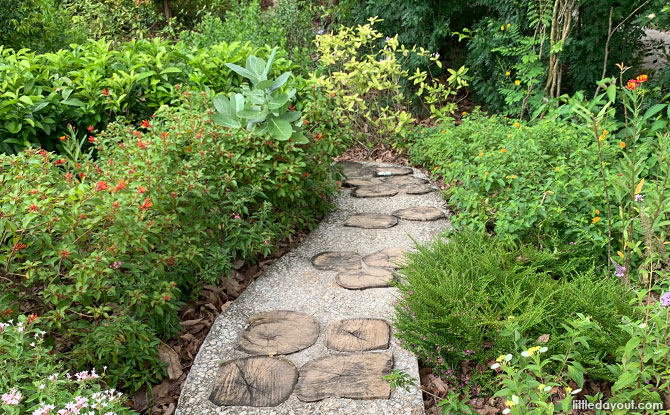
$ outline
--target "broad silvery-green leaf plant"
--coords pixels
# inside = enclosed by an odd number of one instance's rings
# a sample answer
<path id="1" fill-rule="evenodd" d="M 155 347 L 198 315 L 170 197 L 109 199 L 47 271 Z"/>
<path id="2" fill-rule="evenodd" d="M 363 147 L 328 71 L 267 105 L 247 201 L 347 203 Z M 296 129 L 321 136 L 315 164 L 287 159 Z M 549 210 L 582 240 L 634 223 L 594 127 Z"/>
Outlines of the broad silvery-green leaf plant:
<path id="1" fill-rule="evenodd" d="M 290 71 L 285 72 L 274 80 L 268 78 L 276 52 L 274 48 L 267 62 L 263 59 L 252 55 L 247 58 L 245 67 L 230 63 L 226 64 L 231 70 L 249 80 L 250 84 L 246 83 L 241 86 L 241 93 L 232 93 L 227 96 L 219 96 L 213 102 L 217 112 L 212 115 L 213 120 L 221 126 L 233 129 L 240 129 L 245 122 L 247 130 L 260 134 L 268 133 L 281 142 L 289 140 L 297 144 L 304 144 L 309 142 L 300 129 L 302 122 L 299 121 L 302 115 L 300 111 L 290 110 L 290 104 L 296 93 L 295 89 L 285 90 L 284 86 L 292 75 Z"/>

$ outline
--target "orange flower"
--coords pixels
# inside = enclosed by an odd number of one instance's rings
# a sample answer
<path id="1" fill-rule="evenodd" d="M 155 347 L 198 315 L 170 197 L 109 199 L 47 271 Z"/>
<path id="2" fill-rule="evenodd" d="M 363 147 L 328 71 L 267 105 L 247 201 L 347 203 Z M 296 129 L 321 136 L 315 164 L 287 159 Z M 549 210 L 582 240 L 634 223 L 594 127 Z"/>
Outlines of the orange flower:
<path id="1" fill-rule="evenodd" d="M 147 191 L 147 188 L 144 187 L 140 185 L 138 188 L 138 193 L 141 194 L 142 194 Z"/>
<path id="2" fill-rule="evenodd" d="M 592 221 L 592 225 L 593 224 L 597 223 L 600 219 L 600 217 L 596 216 L 597 217 L 593 217 Z"/>
<path id="3" fill-rule="evenodd" d="M 65 249 L 64 249 L 60 252 L 60 256 L 63 258 L 65 258 L 72 254 L 71 253 Z"/>
<path id="4" fill-rule="evenodd" d="M 638 81 L 633 79 L 630 79 L 627 83 L 626 88 L 629 90 L 635 90 L 639 85 Z"/>
<path id="5" fill-rule="evenodd" d="M 98 181 L 96 185 L 96 191 L 103 191 L 109 189 L 109 185 L 105 182 L 107 181 Z"/>
<path id="6" fill-rule="evenodd" d="M 502 148 L 501 151 L 502 153 L 506 153 L 508 151 L 504 148 Z"/>
<path id="7" fill-rule="evenodd" d="M 67 137 L 68 136 L 62 136 L 58 139 L 60 139 L 60 141 L 66 141 Z"/>
<path id="8" fill-rule="evenodd" d="M 144 120 L 141 122 L 141 126 L 144 128 L 150 128 L 151 126 L 149 120 Z"/>
<path id="9" fill-rule="evenodd" d="M 40 209 L 39 208 L 34 202 L 31 202 L 31 204 L 28 209 L 29 211 L 36 212 Z"/>
<path id="10" fill-rule="evenodd" d="M 647 81 L 648 77 L 646 74 L 642 74 L 642 75 L 637 76 L 636 80 L 638 83 L 645 82 Z"/>
<path id="11" fill-rule="evenodd" d="M 152 206 L 153 206 L 152 201 L 151 203 L 150 198 L 146 197 L 144 203 L 140 205 L 140 210 L 146 210 Z"/>
<path id="12" fill-rule="evenodd" d="M 520 123 L 518 122 L 516 122 L 512 125 L 517 128 L 521 127 L 520 126 Z"/>
<path id="13" fill-rule="evenodd" d="M 622 149 L 626 147 L 626 143 L 624 142 L 620 142 L 619 145 Z"/>

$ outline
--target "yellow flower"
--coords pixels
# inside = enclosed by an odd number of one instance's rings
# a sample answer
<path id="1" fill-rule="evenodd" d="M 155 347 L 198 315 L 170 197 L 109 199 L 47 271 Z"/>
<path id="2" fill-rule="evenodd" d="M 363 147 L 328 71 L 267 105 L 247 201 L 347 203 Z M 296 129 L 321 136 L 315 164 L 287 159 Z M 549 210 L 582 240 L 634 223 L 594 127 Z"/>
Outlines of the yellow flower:
<path id="1" fill-rule="evenodd" d="M 463 115 L 467 115 L 467 111 L 463 111 L 462 114 Z"/>
<path id="2" fill-rule="evenodd" d="M 543 389 L 547 386 L 543 384 L 539 384 L 541 385 L 538 385 L 538 390 L 543 391 Z"/>
<path id="3" fill-rule="evenodd" d="M 521 81 L 520 80 L 516 80 L 514 81 L 515 85 L 519 86 L 521 83 Z"/>
<path id="4" fill-rule="evenodd" d="M 565 388 L 566 395 L 570 395 L 572 391 L 572 388 L 568 386 L 568 387 Z"/>
<path id="5" fill-rule="evenodd" d="M 508 28 L 512 25 L 509 23 L 505 26 Z"/>
<path id="6" fill-rule="evenodd" d="M 486 177 L 489 173 L 487 170 L 485 173 Z"/>
<path id="7" fill-rule="evenodd" d="M 511 134 L 507 134 L 507 137 L 510 138 L 511 138 Z"/>
<path id="8" fill-rule="evenodd" d="M 518 177 L 516 175 L 512 175 L 511 177 L 512 179 L 516 179 Z"/>
<path id="9" fill-rule="evenodd" d="M 520 123 L 518 122 L 516 122 L 512 125 L 517 128 L 521 127 L 520 126 Z"/>
<path id="10" fill-rule="evenodd" d="M 600 217 L 596 216 L 597 217 L 593 217 L 592 221 L 592 225 L 593 224 L 597 223 L 600 219 Z"/>
<path id="11" fill-rule="evenodd" d="M 557 166 L 555 169 L 556 173 L 557 172 L 560 170 Z"/>
<path id="12" fill-rule="evenodd" d="M 604 134 L 599 137 L 599 141 L 601 141 L 601 142 L 605 139 L 605 135 Z"/>
<path id="13" fill-rule="evenodd" d="M 436 166 L 435 165 L 434 170 L 438 170 L 438 168 L 440 167 Z"/>
<path id="14" fill-rule="evenodd" d="M 527 352 L 529 356 L 532 356 L 542 348 L 541 346 L 536 346 L 528 349 Z"/>
<path id="15" fill-rule="evenodd" d="M 503 25 L 502 24 L 500 30 L 503 31 L 505 30 L 505 26 Z"/>
<path id="16" fill-rule="evenodd" d="M 595 211 L 596 216 L 597 215 L 601 214 L 600 213 L 600 212 L 597 208 Z"/>
<path id="17" fill-rule="evenodd" d="M 510 71 L 506 71 L 505 74 L 506 76 L 510 76 L 511 72 L 510 74 Z"/>
<path id="18" fill-rule="evenodd" d="M 505 359 L 506 355 L 503 355 L 499 356 L 496 360 L 496 362 L 500 363 L 501 362 Z"/>
<path id="19" fill-rule="evenodd" d="M 626 143 L 624 142 L 620 142 L 619 145 L 622 149 L 626 147 Z"/>
<path id="20" fill-rule="evenodd" d="M 516 405 L 516 403 L 510 400 L 509 400 L 505 402 L 505 405 L 508 407 L 512 407 Z"/>
<path id="21" fill-rule="evenodd" d="M 484 154 L 484 152 L 481 152 L 477 155 L 480 157 L 482 157 Z"/>

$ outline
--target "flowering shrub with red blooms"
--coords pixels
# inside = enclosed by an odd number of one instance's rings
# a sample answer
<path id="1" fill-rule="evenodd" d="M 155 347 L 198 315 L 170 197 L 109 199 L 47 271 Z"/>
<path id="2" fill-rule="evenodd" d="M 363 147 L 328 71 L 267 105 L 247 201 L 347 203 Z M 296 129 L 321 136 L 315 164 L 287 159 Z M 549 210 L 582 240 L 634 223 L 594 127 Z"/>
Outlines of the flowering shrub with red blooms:
<path id="1" fill-rule="evenodd" d="M 10 314 L 33 312 L 41 317 L 56 345 L 55 349 L 76 368 L 107 366 L 108 379 L 131 391 L 160 378 L 164 370 L 157 358 L 158 339 L 173 334 L 178 326 L 177 308 L 205 283 L 214 283 L 228 275 L 235 260 L 252 260 L 259 254 L 269 254 L 277 242 L 297 229 L 315 224 L 329 206 L 326 196 L 336 189 L 330 178 L 330 160 L 342 146 L 320 126 L 319 114 L 301 101 L 303 116 L 312 120 L 306 135 L 313 141 L 304 145 L 276 141 L 269 136 L 256 136 L 244 130 L 229 131 L 213 123 L 206 109 L 211 107 L 210 97 L 203 93 L 184 94 L 179 108 L 162 107 L 151 121 L 142 126 L 114 123 L 96 137 L 97 159 L 85 158 L 80 163 L 64 162 L 44 150 L 27 150 L 15 156 L 0 156 L 0 279 L 5 297 L 0 297 L 0 310 L 10 309 Z"/>

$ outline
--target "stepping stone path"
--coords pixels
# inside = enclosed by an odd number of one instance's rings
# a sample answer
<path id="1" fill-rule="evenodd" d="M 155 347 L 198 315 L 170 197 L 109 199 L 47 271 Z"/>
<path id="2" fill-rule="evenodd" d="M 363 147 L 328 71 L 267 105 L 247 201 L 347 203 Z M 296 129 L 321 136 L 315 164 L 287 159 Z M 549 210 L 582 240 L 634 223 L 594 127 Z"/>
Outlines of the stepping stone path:
<path id="1" fill-rule="evenodd" d="M 387 215 L 371 213 L 364 213 L 349 217 L 344 224 L 344 226 L 368 229 L 383 229 L 392 227 L 398 224 L 398 219 L 391 215 Z"/>
<path id="2" fill-rule="evenodd" d="M 390 383 L 382 378 L 396 368 L 418 379 L 418 366 L 415 356 L 397 346 L 390 323 L 393 312 L 392 300 L 398 296 L 392 282 L 401 275 L 407 252 L 415 249 L 414 242 L 426 243 L 442 234 L 450 225 L 440 207 L 443 202 L 429 181 L 411 168 L 370 163 L 340 162 L 335 168 L 346 176 L 343 192 L 333 201 L 336 207 L 300 245 L 273 264 L 255 281 L 217 319 L 199 351 L 182 391 L 175 415 L 379 415 L 420 415 L 424 414 L 421 392 L 415 388 L 391 390 Z"/>
<path id="3" fill-rule="evenodd" d="M 313 345 L 317 340 L 319 332 L 319 326 L 315 319 L 307 314 L 291 311 L 269 311 L 255 314 L 249 318 L 249 325 L 241 335 L 238 348 L 251 355 L 266 355 L 270 356 L 293 353 Z"/>
<path id="4" fill-rule="evenodd" d="M 329 325 L 326 334 L 326 346 L 330 349 L 347 352 L 358 352 L 387 349 L 389 345 L 390 335 L 390 329 L 389 325 L 385 320 L 379 319 L 350 319 L 334 322 Z"/>
<path id="5" fill-rule="evenodd" d="M 354 270 L 342 272 L 337 274 L 336 279 L 337 284 L 344 288 L 352 290 L 360 290 L 370 288 L 380 288 L 389 287 L 394 278 L 393 273 L 387 269 L 381 268 L 370 268 L 363 270 Z"/>

